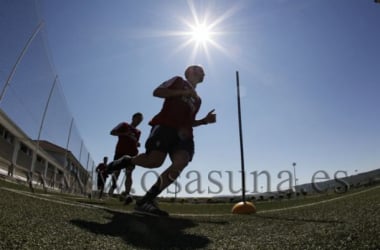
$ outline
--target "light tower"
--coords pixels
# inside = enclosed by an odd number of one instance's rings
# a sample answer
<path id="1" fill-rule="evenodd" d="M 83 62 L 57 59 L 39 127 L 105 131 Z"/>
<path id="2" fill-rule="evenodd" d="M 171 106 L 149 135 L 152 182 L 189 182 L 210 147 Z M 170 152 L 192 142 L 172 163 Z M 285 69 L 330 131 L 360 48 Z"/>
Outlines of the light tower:
<path id="1" fill-rule="evenodd" d="M 294 179 L 294 188 L 296 192 L 297 181 L 296 174 L 296 167 L 295 169 L 296 165 L 296 162 L 293 162 L 292 167 L 293 165 Z"/>

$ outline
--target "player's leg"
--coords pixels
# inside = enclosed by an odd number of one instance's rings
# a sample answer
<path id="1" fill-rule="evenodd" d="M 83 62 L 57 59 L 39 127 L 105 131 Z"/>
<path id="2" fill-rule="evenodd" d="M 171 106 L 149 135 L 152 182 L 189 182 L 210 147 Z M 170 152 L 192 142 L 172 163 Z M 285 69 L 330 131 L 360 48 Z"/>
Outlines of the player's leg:
<path id="1" fill-rule="evenodd" d="M 131 164 L 131 156 L 125 155 L 113 161 L 107 165 L 107 171 L 106 169 L 107 174 L 111 174 L 116 171 L 120 171 L 122 169 L 130 167 L 133 167 L 133 164 Z"/>
<path id="2" fill-rule="evenodd" d="M 126 169 L 125 176 L 125 200 L 124 204 L 127 205 L 133 202 L 133 198 L 130 194 L 131 189 L 133 181 L 132 180 L 132 175 L 133 169 Z"/>
<path id="3" fill-rule="evenodd" d="M 103 195 L 104 189 L 104 182 L 102 185 L 98 187 L 100 192 L 99 193 L 99 199 L 101 199 Z"/>
<path id="4" fill-rule="evenodd" d="M 110 163 L 107 167 L 107 173 L 111 173 L 118 170 L 130 168 L 135 165 L 141 166 L 147 168 L 156 168 L 162 165 L 166 157 L 171 140 L 177 136 L 177 130 L 168 128 L 159 125 L 152 127 L 150 134 L 145 144 L 146 153 L 140 154 L 134 157 L 132 157 L 125 155 Z"/>
<path id="5" fill-rule="evenodd" d="M 102 189 L 102 183 L 101 174 L 98 174 L 97 177 L 97 189 L 99 192 L 99 200 L 102 196 L 102 192 L 101 187 Z"/>
<path id="6" fill-rule="evenodd" d="M 134 165 L 140 166 L 146 168 L 157 168 L 161 166 L 164 162 L 166 158 L 167 153 L 162 151 L 154 150 L 152 151 L 147 152 L 149 153 L 143 153 L 133 157 L 131 163 Z"/>
<path id="7" fill-rule="evenodd" d="M 136 212 L 146 213 L 153 214 L 161 216 L 167 216 L 168 213 L 160 209 L 159 209 L 158 205 L 154 202 L 155 198 L 166 188 L 176 180 L 182 171 L 188 164 L 190 157 L 187 151 L 181 150 L 171 155 L 172 164 L 160 175 L 156 182 L 145 195 L 142 199 L 136 202 L 136 206 L 135 208 Z"/>
<path id="8" fill-rule="evenodd" d="M 116 171 L 115 170 L 111 176 L 111 185 L 110 189 L 108 193 L 110 195 L 112 195 L 114 191 L 117 187 L 117 181 L 120 174 L 120 170 Z"/>

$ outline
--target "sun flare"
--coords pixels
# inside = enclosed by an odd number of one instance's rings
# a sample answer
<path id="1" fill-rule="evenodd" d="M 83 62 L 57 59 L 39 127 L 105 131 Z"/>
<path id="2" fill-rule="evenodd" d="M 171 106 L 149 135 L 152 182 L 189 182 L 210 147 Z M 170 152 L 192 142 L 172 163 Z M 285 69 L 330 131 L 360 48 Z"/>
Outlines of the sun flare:
<path id="1" fill-rule="evenodd" d="M 190 63 L 195 61 L 204 57 L 210 62 L 212 57 L 211 55 L 215 50 L 229 57 L 229 52 L 224 45 L 225 41 L 220 38 L 231 33 L 225 26 L 227 20 L 231 17 L 240 9 L 240 5 L 235 5 L 231 8 L 226 9 L 226 11 L 220 14 L 212 11 L 213 10 L 212 5 L 203 8 L 199 7 L 200 11 L 197 10 L 195 1 L 191 0 L 187 0 L 190 15 L 183 15 L 177 16 L 178 24 L 183 23 L 183 28 L 179 30 L 168 30 L 163 32 L 159 32 L 157 36 L 178 37 L 180 42 L 178 46 L 173 48 L 171 56 L 183 51 L 187 53 L 190 52 L 188 59 Z"/>
<path id="2" fill-rule="evenodd" d="M 205 24 L 199 24 L 195 26 L 192 26 L 191 28 L 190 35 L 193 42 L 200 43 L 205 44 L 208 42 L 212 41 L 212 31 L 210 27 Z"/>
<path id="3" fill-rule="evenodd" d="M 184 24 L 186 25 L 187 30 L 183 31 L 181 35 L 184 35 L 185 42 L 178 49 L 183 49 L 187 47 L 192 47 L 192 52 L 190 56 L 190 60 L 194 60 L 199 55 L 204 54 L 210 60 L 210 48 L 216 48 L 220 50 L 224 50 L 217 41 L 218 36 L 222 35 L 222 32 L 217 31 L 216 22 L 208 23 L 206 17 L 204 20 L 200 20 L 196 13 L 192 22 L 188 20 L 184 20 Z"/>

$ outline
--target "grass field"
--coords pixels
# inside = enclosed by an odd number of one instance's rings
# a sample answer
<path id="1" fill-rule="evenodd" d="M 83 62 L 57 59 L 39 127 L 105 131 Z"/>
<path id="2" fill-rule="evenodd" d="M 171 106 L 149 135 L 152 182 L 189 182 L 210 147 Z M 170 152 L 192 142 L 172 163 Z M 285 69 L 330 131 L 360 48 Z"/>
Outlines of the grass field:
<path id="1" fill-rule="evenodd" d="M 166 218 L 136 215 L 131 212 L 134 205 L 124 206 L 119 200 L 112 198 L 102 201 L 80 197 L 53 193 L 45 194 L 37 192 L 32 193 L 24 186 L 11 183 L 0 180 L 0 249 L 380 249 L 380 185 L 343 194 L 322 195 L 285 201 L 261 202 L 256 204 L 258 211 L 255 215 L 234 215 L 230 212 L 233 204 L 199 204 L 161 203 L 161 207 L 170 212 L 171 216 Z"/>

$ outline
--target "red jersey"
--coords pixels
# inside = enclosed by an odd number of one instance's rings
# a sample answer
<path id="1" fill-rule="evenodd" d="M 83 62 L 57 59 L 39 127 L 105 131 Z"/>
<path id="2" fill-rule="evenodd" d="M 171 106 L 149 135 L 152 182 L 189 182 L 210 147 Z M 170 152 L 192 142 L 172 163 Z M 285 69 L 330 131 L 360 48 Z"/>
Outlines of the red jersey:
<path id="1" fill-rule="evenodd" d="M 192 130 L 196 115 L 199 110 L 201 103 L 201 99 L 199 98 L 181 96 L 179 97 L 165 98 L 161 111 L 157 115 L 153 117 L 149 124 L 153 126 L 156 125 L 162 125 L 166 126 L 180 130 L 185 131 L 192 137 Z M 180 90 L 194 88 L 191 84 L 182 78 L 178 76 L 176 76 L 160 85 L 159 88 L 177 89 Z"/>
<path id="2" fill-rule="evenodd" d="M 122 122 L 113 129 L 112 131 L 114 131 L 118 134 L 122 134 L 123 135 L 118 135 L 118 140 L 115 151 L 115 155 L 119 156 L 126 155 L 134 156 L 138 154 L 138 143 L 140 138 L 141 132 L 140 130 L 132 126 L 126 122 Z"/>
<path id="3" fill-rule="evenodd" d="M 96 167 L 96 171 L 98 174 L 98 176 L 103 176 L 104 179 L 107 178 L 108 174 L 106 173 L 107 165 L 103 163 L 101 163 Z"/>

